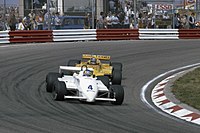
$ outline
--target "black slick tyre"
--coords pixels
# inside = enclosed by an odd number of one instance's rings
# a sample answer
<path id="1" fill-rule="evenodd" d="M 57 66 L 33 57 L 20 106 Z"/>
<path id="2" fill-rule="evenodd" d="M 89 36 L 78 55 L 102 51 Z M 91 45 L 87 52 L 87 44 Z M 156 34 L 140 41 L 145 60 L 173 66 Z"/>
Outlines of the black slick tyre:
<path id="1" fill-rule="evenodd" d="M 46 91 L 48 92 L 52 92 L 53 86 L 55 81 L 59 80 L 57 79 L 61 77 L 61 75 L 62 74 L 58 73 L 51 72 L 47 74 L 46 79 Z"/>
<path id="2" fill-rule="evenodd" d="M 113 70 L 117 70 L 122 71 L 122 63 L 117 62 L 113 62 L 112 64 Z"/>
<path id="3" fill-rule="evenodd" d="M 121 85 L 122 76 L 122 72 L 118 70 L 114 70 L 112 73 L 112 84 L 119 85 Z"/>
<path id="4" fill-rule="evenodd" d="M 117 100 L 112 102 L 110 102 L 114 105 L 121 105 L 123 103 L 124 97 L 124 88 L 120 85 L 113 85 L 111 86 L 110 87 L 110 98 L 114 98 Z"/>
<path id="5" fill-rule="evenodd" d="M 76 64 L 80 64 L 80 60 L 72 59 L 67 62 L 67 66 L 76 66 Z"/>
<path id="6" fill-rule="evenodd" d="M 52 95 L 54 100 L 59 101 L 64 101 L 64 96 L 67 94 L 67 90 L 64 82 L 60 81 L 56 81 L 55 83 L 54 81 L 54 86 Z"/>
<path id="7" fill-rule="evenodd" d="M 77 65 L 75 64 L 80 64 L 81 61 L 80 60 L 72 59 L 67 62 L 67 66 L 73 66 L 73 67 Z M 67 75 L 73 75 L 73 72 L 69 71 L 65 71 L 64 74 Z"/>

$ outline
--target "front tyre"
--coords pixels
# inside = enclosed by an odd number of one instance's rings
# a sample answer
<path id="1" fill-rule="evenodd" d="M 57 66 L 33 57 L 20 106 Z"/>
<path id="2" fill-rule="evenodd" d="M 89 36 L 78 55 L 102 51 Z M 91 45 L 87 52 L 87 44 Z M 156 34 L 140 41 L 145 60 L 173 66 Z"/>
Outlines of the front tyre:
<path id="1" fill-rule="evenodd" d="M 121 105 L 123 103 L 124 97 L 124 88 L 120 85 L 114 85 L 110 86 L 110 98 L 114 98 L 117 100 L 110 103 L 113 103 L 111 104 L 117 105 Z"/>
<path id="2" fill-rule="evenodd" d="M 53 99 L 59 101 L 64 101 L 64 97 L 67 93 L 67 91 L 65 83 L 61 81 L 57 81 L 55 82 L 54 83 L 54 87 L 52 95 L 53 95 Z"/>
<path id="3" fill-rule="evenodd" d="M 61 74 L 59 73 L 50 72 L 52 73 L 48 73 L 48 75 L 46 77 L 46 91 L 48 92 L 52 92 L 53 86 L 55 81 L 59 80 L 57 79 L 61 77 Z"/>

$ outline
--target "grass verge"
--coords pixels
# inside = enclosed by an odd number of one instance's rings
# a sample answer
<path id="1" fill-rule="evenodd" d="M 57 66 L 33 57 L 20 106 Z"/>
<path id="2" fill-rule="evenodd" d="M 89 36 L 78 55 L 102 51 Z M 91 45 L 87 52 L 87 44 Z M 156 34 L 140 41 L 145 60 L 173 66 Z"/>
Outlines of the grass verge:
<path id="1" fill-rule="evenodd" d="M 200 68 L 198 68 L 194 70 L 189 72 L 175 81 L 172 90 L 172 92 L 175 96 L 178 99 L 182 102 L 187 104 L 199 110 L 200 110 Z"/>

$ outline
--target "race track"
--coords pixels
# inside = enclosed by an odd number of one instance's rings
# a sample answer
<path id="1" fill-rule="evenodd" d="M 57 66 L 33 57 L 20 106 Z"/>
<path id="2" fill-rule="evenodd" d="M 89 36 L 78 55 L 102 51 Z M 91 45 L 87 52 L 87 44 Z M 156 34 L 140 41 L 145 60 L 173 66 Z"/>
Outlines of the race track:
<path id="1" fill-rule="evenodd" d="M 143 103 L 140 98 L 141 88 L 149 81 L 158 75 L 170 70 L 180 67 L 200 62 L 200 45 L 199 40 L 185 40 L 157 41 L 149 40 L 147 41 L 138 41 L 82 42 L 65 42 L 46 44 L 35 44 L 9 45 L 1 45 L 0 48 L 0 132 L 3 133 L 199 133 L 200 127 L 178 119 L 157 113 L 154 109 L 150 108 Z M 101 54 L 111 55 L 112 61 L 123 62 L 123 79 L 122 84 L 125 90 L 125 98 L 124 103 L 120 106 L 116 106 L 109 103 L 84 104 L 77 101 L 68 101 L 60 102 L 51 100 L 51 94 L 46 92 L 45 87 L 45 77 L 48 72 L 58 72 L 58 65 L 65 65 L 68 59 L 79 59 L 82 53 Z M 149 101 L 149 93 L 152 88 L 150 87 L 146 95 Z"/>

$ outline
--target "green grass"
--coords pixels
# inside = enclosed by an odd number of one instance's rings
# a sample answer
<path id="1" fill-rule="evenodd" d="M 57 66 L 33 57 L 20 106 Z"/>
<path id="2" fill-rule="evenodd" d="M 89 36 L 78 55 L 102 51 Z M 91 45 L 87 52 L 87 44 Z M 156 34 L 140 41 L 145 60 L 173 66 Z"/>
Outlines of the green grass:
<path id="1" fill-rule="evenodd" d="M 174 93 L 175 97 L 180 100 L 180 101 L 189 105 L 199 110 L 200 110 L 200 68 L 198 68 L 186 74 L 182 77 L 178 79 L 175 81 L 172 89 L 172 93 Z"/>

